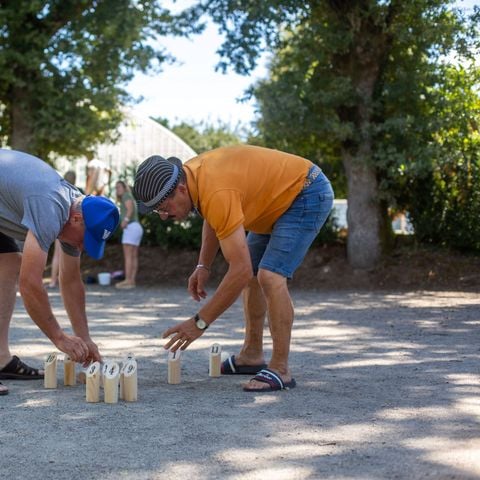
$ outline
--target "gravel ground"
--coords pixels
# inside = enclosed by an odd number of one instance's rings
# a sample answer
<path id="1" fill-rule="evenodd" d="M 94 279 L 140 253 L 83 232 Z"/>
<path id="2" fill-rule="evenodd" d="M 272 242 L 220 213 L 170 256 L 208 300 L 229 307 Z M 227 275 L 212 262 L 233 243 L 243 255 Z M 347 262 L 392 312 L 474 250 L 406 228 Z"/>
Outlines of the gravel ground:
<path id="1" fill-rule="evenodd" d="M 211 343 L 218 342 L 230 353 L 237 352 L 242 342 L 242 310 L 239 302 L 186 351 L 182 360 L 182 384 L 167 385 L 166 357 L 159 334 L 168 326 L 191 315 L 196 307 L 181 288 L 140 289 L 120 292 L 111 287 L 94 286 L 88 289 L 88 306 L 92 336 L 96 340 L 105 359 L 120 360 L 126 352 L 134 352 L 139 364 L 139 399 L 137 403 L 86 404 L 84 384 L 65 388 L 61 382 L 63 366 L 59 364 L 59 388 L 45 391 L 42 381 L 5 381 L 11 394 L 0 398 L 0 477 L 10 480 L 49 479 L 89 480 L 200 478 L 205 479 L 476 479 L 480 478 L 480 300 L 476 293 L 439 291 L 373 293 L 293 291 L 296 313 L 290 365 L 299 386 L 290 391 L 261 394 L 244 393 L 240 385 L 247 377 L 230 376 L 217 379 L 208 377 L 208 353 Z M 28 318 L 19 298 L 11 330 L 13 353 L 38 366 L 53 347 Z M 50 294 L 56 315 L 66 327 L 68 323 L 57 291 Z M 272 345 L 267 335 L 266 350 L 269 354 Z"/>

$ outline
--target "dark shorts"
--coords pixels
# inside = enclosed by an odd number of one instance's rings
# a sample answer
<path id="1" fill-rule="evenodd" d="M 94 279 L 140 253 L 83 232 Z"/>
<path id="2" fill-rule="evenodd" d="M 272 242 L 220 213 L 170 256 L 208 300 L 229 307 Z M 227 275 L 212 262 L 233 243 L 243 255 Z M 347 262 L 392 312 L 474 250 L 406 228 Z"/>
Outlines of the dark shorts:
<path id="1" fill-rule="evenodd" d="M 258 234 L 249 232 L 247 238 L 254 274 L 257 275 L 259 269 L 264 269 L 281 275 L 288 278 L 292 278 L 294 272 L 302 262 L 310 246 L 328 217 L 333 206 L 334 192 L 328 179 L 321 171 L 319 167 L 315 166 L 309 172 L 307 186 L 299 193 L 290 207 L 275 223 L 271 234 Z"/>
<path id="2" fill-rule="evenodd" d="M 12 253 L 19 252 L 20 250 L 17 244 L 14 239 L 0 232 L 0 254 L 5 253 Z"/>

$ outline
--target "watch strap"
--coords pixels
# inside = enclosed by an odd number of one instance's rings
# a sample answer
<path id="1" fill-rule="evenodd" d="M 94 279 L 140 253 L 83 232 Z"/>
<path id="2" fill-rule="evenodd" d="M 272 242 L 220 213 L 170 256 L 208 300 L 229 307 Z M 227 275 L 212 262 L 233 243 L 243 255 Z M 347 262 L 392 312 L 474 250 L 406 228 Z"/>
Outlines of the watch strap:
<path id="1" fill-rule="evenodd" d="M 195 321 L 196 327 L 202 330 L 206 330 L 209 326 L 209 324 L 208 324 L 200 317 L 198 313 L 196 313 L 194 317 Z M 198 322 L 202 321 L 205 325 L 203 328 L 198 325 Z"/>

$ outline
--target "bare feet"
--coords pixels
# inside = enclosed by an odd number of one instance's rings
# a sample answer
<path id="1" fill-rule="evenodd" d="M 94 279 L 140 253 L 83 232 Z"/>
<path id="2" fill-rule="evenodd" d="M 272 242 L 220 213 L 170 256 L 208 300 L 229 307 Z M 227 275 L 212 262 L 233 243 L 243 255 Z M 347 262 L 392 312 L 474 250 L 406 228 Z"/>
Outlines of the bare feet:
<path id="1" fill-rule="evenodd" d="M 255 366 L 265 364 L 265 361 L 263 355 L 247 357 L 241 353 L 237 355 L 235 355 L 235 364 L 238 366 Z"/>
<path id="2" fill-rule="evenodd" d="M 263 391 L 265 390 L 272 391 L 271 384 L 263 381 L 256 380 L 253 378 L 246 383 L 242 385 L 244 389 L 246 389 L 249 391 Z M 284 385 L 287 386 L 292 383 L 292 376 L 289 371 L 284 374 L 282 374 L 278 371 L 269 367 L 268 369 L 275 375 L 280 378 Z"/>
<path id="3" fill-rule="evenodd" d="M 136 287 L 136 284 L 134 283 L 129 282 L 125 280 L 116 284 L 115 287 L 118 289 L 132 289 Z"/>

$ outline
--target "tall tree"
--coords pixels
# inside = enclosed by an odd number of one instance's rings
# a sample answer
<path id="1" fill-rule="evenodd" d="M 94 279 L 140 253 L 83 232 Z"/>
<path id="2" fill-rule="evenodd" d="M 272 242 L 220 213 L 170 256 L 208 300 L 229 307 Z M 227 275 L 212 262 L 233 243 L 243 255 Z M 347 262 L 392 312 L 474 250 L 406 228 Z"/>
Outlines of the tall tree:
<path id="1" fill-rule="evenodd" d="M 290 75 L 292 92 L 285 99 L 302 98 L 301 108 L 292 111 L 291 124 L 298 123 L 312 133 L 317 122 L 317 136 L 329 135 L 331 145 L 337 146 L 346 173 L 349 205 L 348 212 L 349 233 L 348 240 L 348 254 L 351 265 L 357 268 L 370 268 L 376 265 L 388 244 L 390 226 L 387 214 L 387 204 L 380 194 L 379 186 L 382 181 L 384 157 L 377 156 L 375 139 L 379 129 L 387 120 L 384 100 L 386 75 L 400 58 L 412 57 L 416 59 L 437 58 L 466 34 L 464 25 L 449 5 L 453 2 L 437 0 L 348 0 L 273 0 L 253 3 L 230 0 L 205 0 L 205 8 L 226 34 L 228 38 L 219 51 L 224 60 L 219 64 L 224 68 L 231 64 L 239 73 L 248 73 L 254 66 L 259 53 L 266 48 L 286 52 L 286 56 L 295 62 L 291 69 L 286 61 L 274 72 L 282 87 L 286 88 L 285 75 Z M 406 76 L 403 80 L 404 91 L 415 90 Z M 277 108 L 282 109 L 283 99 Z"/>
<path id="2" fill-rule="evenodd" d="M 51 152 L 63 155 L 85 154 L 92 149 L 95 143 L 104 140 L 121 119 L 120 106 L 130 99 L 123 88 L 137 70 L 159 69 L 162 63 L 172 58 L 162 48 L 156 49 L 150 40 L 160 35 L 173 34 L 187 34 L 201 30 L 194 11 L 188 10 L 174 17 L 155 0 L 34 0 L 26 1 L 0 0 L 0 137 L 5 145 L 47 158 Z"/>

